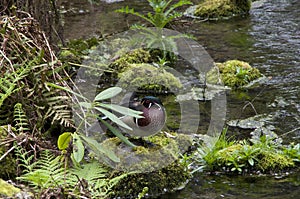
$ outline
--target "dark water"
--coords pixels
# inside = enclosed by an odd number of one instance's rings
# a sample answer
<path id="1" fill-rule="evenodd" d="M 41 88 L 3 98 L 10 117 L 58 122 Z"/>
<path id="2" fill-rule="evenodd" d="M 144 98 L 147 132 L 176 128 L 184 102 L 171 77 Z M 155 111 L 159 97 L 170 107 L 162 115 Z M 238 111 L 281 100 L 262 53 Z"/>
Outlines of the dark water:
<path id="1" fill-rule="evenodd" d="M 226 118 L 231 119 L 254 116 L 256 114 L 267 114 L 272 116 L 270 123 L 275 127 L 274 131 L 288 142 L 300 142 L 300 136 L 300 91 L 300 0 L 267 0 L 256 2 L 249 16 L 230 19 L 226 21 L 212 22 L 199 22 L 188 19 L 172 26 L 179 31 L 193 34 L 201 45 L 207 50 L 215 61 L 220 62 L 232 59 L 240 59 L 248 62 L 253 66 L 258 68 L 269 78 L 267 82 L 254 89 L 249 90 L 245 93 L 239 92 L 233 92 L 229 94 L 227 102 L 228 113 Z M 268 199 L 275 198 L 299 198 L 300 192 L 299 186 L 300 182 L 299 172 L 285 177 L 268 176 L 254 177 L 238 176 L 240 177 L 216 176 L 200 174 L 194 177 L 184 190 L 171 194 L 165 195 L 161 198 L 231 198 L 235 199 L 248 198 L 264 198 Z M 65 38 L 71 39 L 125 31 L 137 18 L 114 13 L 113 10 L 125 5 L 135 7 L 137 11 L 145 12 L 149 9 L 145 1 L 134 0 L 111 4 L 103 3 L 91 5 L 78 0 L 71 3 L 64 3 L 65 8 L 77 8 L 76 12 L 65 17 Z M 254 108 L 244 105 L 250 101 Z"/>

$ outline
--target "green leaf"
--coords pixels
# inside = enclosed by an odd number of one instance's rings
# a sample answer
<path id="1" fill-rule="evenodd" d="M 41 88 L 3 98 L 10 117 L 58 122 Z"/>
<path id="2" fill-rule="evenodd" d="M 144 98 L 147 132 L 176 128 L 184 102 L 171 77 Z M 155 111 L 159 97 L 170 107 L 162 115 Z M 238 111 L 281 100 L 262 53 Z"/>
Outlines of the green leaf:
<path id="1" fill-rule="evenodd" d="M 127 130 L 131 130 L 133 129 L 126 124 L 120 119 L 115 115 L 108 111 L 104 109 L 99 107 L 95 107 L 95 109 L 99 111 L 109 118 L 111 121 L 123 127 L 124 128 L 129 129 Z"/>
<path id="2" fill-rule="evenodd" d="M 135 145 L 131 142 L 124 136 L 112 126 L 107 122 L 102 119 L 100 119 L 103 124 L 116 136 L 120 139 L 126 144 L 131 147 L 136 147 L 136 145 Z"/>
<path id="3" fill-rule="evenodd" d="M 84 147 L 82 141 L 80 137 L 77 133 L 73 133 L 73 155 L 76 162 L 78 163 L 83 159 L 84 155 Z"/>
<path id="4" fill-rule="evenodd" d="M 85 102 L 79 102 L 78 104 L 81 106 L 86 108 L 89 109 L 93 107 L 92 104 L 93 103 Z"/>
<path id="5" fill-rule="evenodd" d="M 251 159 L 248 159 L 249 164 L 252 166 L 254 165 L 254 161 L 251 157 Z"/>
<path id="6" fill-rule="evenodd" d="M 104 147 L 99 143 L 95 140 L 89 137 L 88 137 L 81 135 L 81 137 L 86 143 L 97 155 L 104 154 L 108 157 L 113 161 L 116 162 L 120 162 L 120 159 L 116 156 L 114 152 Z"/>
<path id="7" fill-rule="evenodd" d="M 94 101 L 96 101 L 105 100 L 113 97 L 120 93 L 122 90 L 122 88 L 118 87 L 113 87 L 109 88 L 101 92 L 95 97 Z"/>
<path id="8" fill-rule="evenodd" d="M 144 118 L 141 114 L 143 113 L 140 111 L 138 111 L 125 107 L 113 104 L 107 104 L 99 103 L 99 106 L 103 106 L 101 107 L 107 108 L 122 114 L 125 115 L 131 116 L 137 118 Z"/>
<path id="9" fill-rule="evenodd" d="M 64 132 L 66 133 L 61 134 L 58 139 L 57 144 L 57 145 L 59 149 L 60 150 L 64 150 L 68 147 L 71 140 L 72 133 L 68 132 Z"/>

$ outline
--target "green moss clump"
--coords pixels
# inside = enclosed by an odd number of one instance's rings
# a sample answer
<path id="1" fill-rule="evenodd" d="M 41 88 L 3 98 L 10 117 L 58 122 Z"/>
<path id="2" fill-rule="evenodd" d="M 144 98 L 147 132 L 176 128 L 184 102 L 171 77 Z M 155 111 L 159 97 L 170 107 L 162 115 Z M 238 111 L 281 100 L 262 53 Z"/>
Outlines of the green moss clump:
<path id="1" fill-rule="evenodd" d="M 112 192 L 114 192 L 114 197 L 129 198 L 135 198 L 144 187 L 149 187 L 148 194 L 155 195 L 165 192 L 165 189 L 172 190 L 184 184 L 190 176 L 187 167 L 182 163 L 181 163 L 179 154 L 184 153 L 192 143 L 192 139 L 189 135 L 172 133 L 176 138 L 171 138 L 162 133 L 158 133 L 158 134 L 140 139 L 132 139 L 131 141 L 139 146 L 132 149 L 123 143 L 116 143 L 116 138 L 109 139 L 104 141 L 103 145 L 113 151 L 120 158 L 120 162 L 112 166 L 119 171 L 117 175 L 124 172 L 130 172 L 131 174 L 124 178 L 113 188 Z"/>
<path id="2" fill-rule="evenodd" d="M 206 80 L 210 83 L 219 83 L 219 79 L 226 86 L 228 86 L 232 88 L 238 88 L 244 86 L 248 84 L 252 81 L 262 76 L 262 75 L 258 69 L 250 66 L 249 63 L 243 61 L 235 60 L 230 60 L 223 63 L 216 63 L 216 68 L 215 68 L 208 72 L 207 77 L 208 75 L 208 80 Z"/>
<path id="3" fill-rule="evenodd" d="M 159 68 L 157 68 L 149 64 L 130 64 L 130 68 L 129 68 L 124 72 L 119 74 L 119 86 L 123 88 L 128 88 L 128 86 L 142 90 L 149 90 L 153 91 L 160 92 L 167 90 L 175 91 L 183 87 L 182 86 L 182 85 L 179 79 L 178 79 L 171 73 L 170 73 L 163 69 Z"/>
<path id="4" fill-rule="evenodd" d="M 176 161 L 168 166 L 159 170 L 147 173 L 141 173 L 133 174 L 129 175 L 121 180 L 117 185 L 113 187 L 113 198 L 136 198 L 138 194 L 144 187 L 148 187 L 148 192 L 149 196 L 157 196 L 168 191 L 168 192 L 174 190 L 178 187 L 182 186 L 191 176 L 185 167 L 177 161 Z"/>
<path id="5" fill-rule="evenodd" d="M 223 134 L 216 143 L 215 145 L 203 158 L 206 164 L 206 168 L 211 171 L 239 172 L 238 173 L 257 171 L 268 172 L 280 172 L 286 169 L 292 168 L 297 166 L 295 165 L 299 163 L 299 158 L 294 154 L 300 154 L 299 145 L 291 145 L 287 147 L 279 144 L 272 139 L 268 138 L 264 135 L 257 140 L 251 140 L 251 142 L 244 140 L 238 142 L 236 141 L 229 141 Z"/>
<path id="6" fill-rule="evenodd" d="M 202 18 L 207 18 L 211 19 L 229 17 L 236 15 L 238 15 L 248 13 L 251 7 L 251 1 L 249 0 L 204 0 L 206 1 L 200 3 L 197 7 L 194 14 Z"/>
<path id="7" fill-rule="evenodd" d="M 18 188 L 17 188 L 1 179 L 0 180 L 0 197 L 4 196 L 5 197 L 12 197 L 18 193 L 19 193 L 22 191 Z"/>
<path id="8" fill-rule="evenodd" d="M 283 154 L 272 152 L 262 152 L 260 156 L 261 156 L 260 159 L 258 166 L 258 167 L 264 171 L 267 170 L 275 171 L 279 171 L 286 168 L 294 167 L 295 165 L 295 164 L 291 158 Z"/>
<path id="9" fill-rule="evenodd" d="M 147 63 L 150 61 L 151 57 L 150 52 L 140 48 L 139 49 L 135 49 L 125 54 L 124 54 L 118 59 L 109 65 L 109 68 L 114 70 L 118 72 L 124 72 L 129 66 L 130 68 L 130 64 Z"/>

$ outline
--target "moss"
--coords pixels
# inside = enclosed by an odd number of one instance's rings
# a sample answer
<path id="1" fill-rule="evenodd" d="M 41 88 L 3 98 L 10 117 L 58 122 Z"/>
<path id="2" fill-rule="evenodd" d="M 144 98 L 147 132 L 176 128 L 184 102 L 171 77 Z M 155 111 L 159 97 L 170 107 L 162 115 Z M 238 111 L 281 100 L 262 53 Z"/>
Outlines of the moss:
<path id="1" fill-rule="evenodd" d="M 259 70 L 250 66 L 249 63 L 243 61 L 235 60 L 230 60 L 223 63 L 217 63 L 216 66 L 218 68 L 214 68 L 208 72 L 207 77 L 208 75 L 208 82 L 216 84 L 217 83 L 221 80 L 224 85 L 233 88 L 238 88 L 244 86 L 248 84 L 252 81 L 262 76 L 262 75 Z"/>
<path id="2" fill-rule="evenodd" d="M 130 64 L 147 63 L 150 61 L 151 56 L 149 52 L 140 48 L 139 49 L 135 49 L 128 53 L 123 54 L 121 57 L 109 65 L 109 68 L 114 70 L 118 72 L 124 72 L 129 66 L 130 68 Z"/>
<path id="3" fill-rule="evenodd" d="M 5 158 L 1 160 L 0 174 L 0 178 L 7 179 L 11 179 L 15 177 L 16 175 L 16 163 L 15 156 L 14 158 L 12 153 L 11 151 Z M 8 126 L 0 126 L 0 140 L 7 138 Z M 1 145 L 0 148 L 0 157 L 8 150 L 6 146 Z"/>
<path id="4" fill-rule="evenodd" d="M 130 68 L 124 72 L 119 74 L 119 86 L 123 88 L 128 88 L 129 84 L 132 88 L 143 90 L 148 90 L 160 92 L 167 90 L 175 91 L 183 87 L 182 86 L 182 85 L 179 79 L 178 79 L 171 73 L 170 73 L 163 69 L 159 68 L 157 68 L 149 64 L 130 64 Z"/>
<path id="5" fill-rule="evenodd" d="M 185 167 L 178 162 L 180 161 L 176 161 L 168 166 L 159 170 L 147 173 L 141 173 L 133 174 L 129 175 L 121 180 L 112 190 L 113 194 L 113 198 L 136 198 L 138 194 L 144 187 L 148 187 L 148 192 L 149 196 L 156 196 L 163 193 L 167 191 L 171 191 L 175 189 L 183 184 L 191 177 L 189 173 Z"/>
<path id="6" fill-rule="evenodd" d="M 22 191 L 18 188 L 17 188 L 1 179 L 0 180 L 0 198 L 1 196 L 8 197 L 12 197 L 18 193 L 19 193 Z"/>
<path id="7" fill-rule="evenodd" d="M 204 0 L 206 1 L 200 3 L 197 7 L 194 14 L 202 18 L 216 18 L 231 17 L 229 16 L 244 14 L 249 12 L 251 5 L 251 1 L 247 0 Z"/>
<path id="8" fill-rule="evenodd" d="M 149 194 L 154 195 L 160 194 L 166 189 L 171 190 L 183 184 L 190 176 L 190 175 L 185 165 L 181 164 L 179 160 L 179 154 L 185 152 L 188 146 L 191 146 L 192 140 L 188 135 L 172 133 L 176 138 L 171 138 L 162 133 L 160 133 L 153 136 L 131 141 L 138 145 L 140 142 L 140 145 L 133 149 L 122 143 L 115 145 L 114 144 L 118 138 L 114 138 L 104 141 L 103 145 L 114 151 L 122 161 L 113 167 L 121 171 L 117 175 L 124 172 L 133 172 L 115 186 L 113 192 L 115 193 L 114 197 L 118 197 L 127 198 L 136 197 L 139 192 L 145 187 L 149 188 Z M 147 146 L 144 145 L 148 142 Z"/>
<path id="9" fill-rule="evenodd" d="M 264 171 L 266 170 L 275 171 L 280 171 L 280 170 L 296 166 L 292 159 L 285 155 L 279 153 L 266 151 L 260 155 L 260 160 L 258 166 L 258 167 Z"/>

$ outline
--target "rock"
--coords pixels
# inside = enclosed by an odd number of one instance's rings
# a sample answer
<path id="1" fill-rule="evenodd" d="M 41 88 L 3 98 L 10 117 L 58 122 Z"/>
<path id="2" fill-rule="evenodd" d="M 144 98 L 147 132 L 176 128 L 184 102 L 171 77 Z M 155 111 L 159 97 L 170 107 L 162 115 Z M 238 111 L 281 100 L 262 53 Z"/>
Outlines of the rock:
<path id="1" fill-rule="evenodd" d="M 203 1 L 199 4 L 188 9 L 185 14 L 194 17 L 204 19 L 214 20 L 222 18 L 228 18 L 237 15 L 247 14 L 249 11 L 251 7 L 251 1 L 249 0 L 207 0 Z"/>

